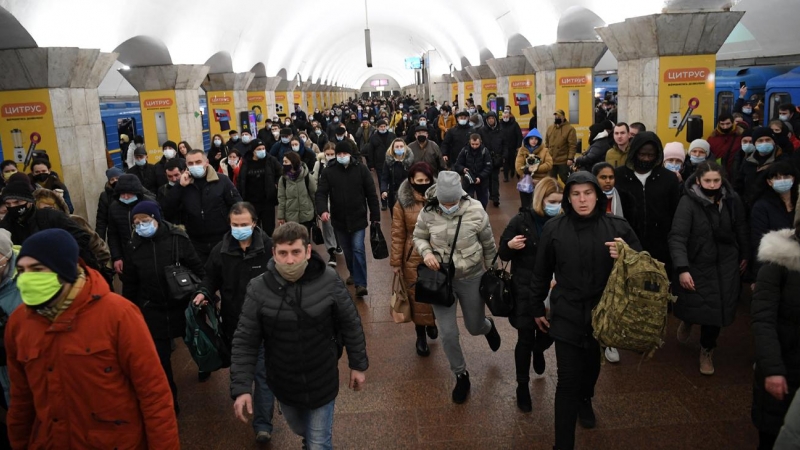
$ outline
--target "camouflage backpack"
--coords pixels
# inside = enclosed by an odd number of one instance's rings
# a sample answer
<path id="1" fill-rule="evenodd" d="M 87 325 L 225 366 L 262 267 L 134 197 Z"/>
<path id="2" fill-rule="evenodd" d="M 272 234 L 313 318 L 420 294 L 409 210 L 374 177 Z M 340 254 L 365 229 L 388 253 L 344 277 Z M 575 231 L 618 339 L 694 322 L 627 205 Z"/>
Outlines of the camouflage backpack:
<path id="1" fill-rule="evenodd" d="M 601 300 L 593 310 L 592 318 L 593 334 L 602 346 L 626 349 L 642 353 L 646 358 L 650 358 L 658 348 L 662 346 L 667 324 L 667 303 L 674 300 L 669 291 L 669 281 L 663 264 L 650 256 L 648 252 L 636 252 L 624 243 L 617 242 L 619 257 L 615 262 Z"/>

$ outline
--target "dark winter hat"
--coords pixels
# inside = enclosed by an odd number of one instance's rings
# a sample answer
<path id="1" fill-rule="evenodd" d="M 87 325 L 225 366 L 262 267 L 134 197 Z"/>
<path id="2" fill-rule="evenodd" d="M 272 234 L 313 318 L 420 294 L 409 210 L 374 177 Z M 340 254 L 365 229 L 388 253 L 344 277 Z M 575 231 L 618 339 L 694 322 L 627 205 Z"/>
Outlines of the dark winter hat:
<path id="1" fill-rule="evenodd" d="M 113 178 L 117 178 L 124 174 L 124 173 L 121 169 L 114 167 L 112 167 L 106 171 L 106 176 L 109 181 Z"/>
<path id="2" fill-rule="evenodd" d="M 415 132 L 427 132 L 428 130 L 427 126 L 419 125 L 415 128 Z"/>
<path id="3" fill-rule="evenodd" d="M 774 140 L 775 138 L 773 131 L 768 127 L 758 127 L 753 130 L 752 135 L 753 142 L 757 141 L 760 137 L 769 137 Z"/>
<path id="4" fill-rule="evenodd" d="M 33 234 L 24 242 L 18 256 L 18 260 L 26 256 L 35 259 L 58 275 L 61 279 L 73 284 L 78 278 L 78 266 L 79 250 L 77 242 L 69 232 L 58 228 L 51 228 Z"/>
<path id="5" fill-rule="evenodd" d="M 292 129 L 288 127 L 285 127 L 280 130 L 280 136 L 282 137 L 286 137 L 292 135 Z"/>
<path id="6" fill-rule="evenodd" d="M 256 139 L 251 142 L 252 149 L 255 149 L 260 146 L 264 146 L 266 149 L 266 145 L 263 140 L 259 139 Z"/>
<path id="7" fill-rule="evenodd" d="M 345 153 L 350 154 L 352 150 L 351 149 L 350 145 L 345 141 L 341 141 L 336 144 L 335 149 L 336 154 L 343 153 Z"/>
<path id="8" fill-rule="evenodd" d="M 376 122 L 376 126 L 378 126 L 378 127 L 382 125 L 388 125 L 386 120 L 381 119 Z"/>
<path id="9" fill-rule="evenodd" d="M 177 150 L 178 146 L 177 145 L 174 141 L 168 140 L 162 144 L 162 149 L 171 148 Z"/>
<path id="10" fill-rule="evenodd" d="M 346 133 L 347 131 L 346 127 L 342 126 L 341 126 L 336 129 L 336 134 L 338 135 L 342 135 Z"/>
<path id="11" fill-rule="evenodd" d="M 134 217 L 138 214 L 142 214 L 147 215 L 151 217 L 160 223 L 162 220 L 161 213 L 159 205 L 155 202 L 149 200 L 145 200 L 138 203 L 133 209 L 130 216 L 132 222 Z"/>
<path id="12" fill-rule="evenodd" d="M 13 199 L 32 203 L 36 203 L 33 194 L 34 190 L 25 174 L 19 174 L 23 176 L 15 178 L 16 174 L 10 178 L 8 183 L 3 190 L 3 200 Z"/>
<path id="13" fill-rule="evenodd" d="M 142 147 L 140 147 L 135 149 L 133 155 L 136 156 L 145 156 L 147 155 L 147 151 Z"/>
<path id="14" fill-rule="evenodd" d="M 135 194 L 139 195 L 143 193 L 143 187 L 140 180 L 136 175 L 130 174 L 122 174 L 119 178 L 117 183 L 114 188 L 115 193 L 119 195 L 125 193 Z"/>
<path id="15" fill-rule="evenodd" d="M 461 117 L 461 116 L 465 117 L 469 117 L 469 115 L 470 115 L 468 111 L 461 109 L 463 110 L 458 111 L 458 112 L 456 115 L 456 117 Z"/>

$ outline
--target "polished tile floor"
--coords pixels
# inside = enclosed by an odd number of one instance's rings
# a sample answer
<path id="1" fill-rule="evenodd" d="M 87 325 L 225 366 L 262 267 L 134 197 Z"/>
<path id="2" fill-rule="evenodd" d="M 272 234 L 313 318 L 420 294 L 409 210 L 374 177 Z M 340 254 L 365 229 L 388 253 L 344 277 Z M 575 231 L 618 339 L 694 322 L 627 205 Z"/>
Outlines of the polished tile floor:
<path id="1" fill-rule="evenodd" d="M 370 295 L 363 300 L 356 300 L 366 335 L 370 364 L 365 388 L 358 393 L 348 390 L 346 356 L 340 362 L 341 390 L 336 402 L 333 443 L 336 449 L 551 449 L 553 444 L 553 415 L 556 378 L 555 354 L 552 348 L 546 353 L 548 368 L 543 376 L 533 376 L 531 387 L 534 408 L 532 413 L 522 413 L 516 408 L 513 350 L 517 334 L 504 318 L 496 320 L 503 342 L 499 352 L 492 353 L 483 337 L 471 337 L 460 322 L 462 343 L 472 381 L 471 395 L 464 405 L 454 405 L 449 398 L 454 382 L 439 341 L 430 341 L 431 355 L 423 359 L 415 354 L 413 324 L 394 325 L 388 312 L 392 275 L 387 260 L 376 261 L 368 257 Z M 637 355 L 622 351 L 620 363 L 603 365 L 594 402 L 598 420 L 595 430 L 577 429 L 577 449 L 721 449 L 751 449 L 757 447 L 757 433 L 750 421 L 753 350 L 749 329 L 748 298 L 743 298 L 735 324 L 723 330 L 715 356 L 716 375 L 707 378 L 698 372 L 699 351 L 697 329 L 689 345 L 680 345 L 675 341 L 676 320 L 671 317 L 666 346 L 651 360 L 642 362 Z M 179 418 L 181 442 L 184 449 L 300 449 L 300 439 L 291 432 L 280 414 L 276 410 L 272 443 L 261 447 L 255 444 L 252 427 L 234 419 L 227 369 L 215 373 L 207 383 L 198 383 L 196 367 L 181 342 L 172 357 L 182 413 Z M 501 207 L 489 206 L 492 227 L 497 238 L 520 205 L 514 183 L 501 183 Z M 382 213 L 384 235 L 389 236 L 390 222 L 388 211 Z M 338 273 L 347 276 L 344 260 L 340 255 Z"/>

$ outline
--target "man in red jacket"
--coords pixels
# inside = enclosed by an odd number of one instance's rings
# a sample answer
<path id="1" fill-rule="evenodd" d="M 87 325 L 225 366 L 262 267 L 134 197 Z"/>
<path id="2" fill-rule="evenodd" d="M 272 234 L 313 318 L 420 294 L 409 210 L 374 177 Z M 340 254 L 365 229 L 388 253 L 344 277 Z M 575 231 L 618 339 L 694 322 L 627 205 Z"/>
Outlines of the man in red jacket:
<path id="1" fill-rule="evenodd" d="M 718 159 L 729 175 L 732 173 L 734 157 L 741 147 L 741 138 L 742 130 L 738 127 L 734 125 L 733 118 L 730 113 L 724 112 L 719 115 L 718 119 L 717 126 L 707 140 L 710 146 L 710 150 L 714 159 Z"/>
<path id="2" fill-rule="evenodd" d="M 24 304 L 12 313 L 6 327 L 5 340 L 11 389 L 11 405 L 7 416 L 8 434 L 13 448 L 74 448 L 179 449 L 180 445 L 171 392 L 147 327 L 137 306 L 118 295 L 110 292 L 108 285 L 99 273 L 79 262 L 77 241 L 67 232 L 60 229 L 48 229 L 30 236 L 23 244 L 16 263 L 18 273 L 17 284 Z"/>

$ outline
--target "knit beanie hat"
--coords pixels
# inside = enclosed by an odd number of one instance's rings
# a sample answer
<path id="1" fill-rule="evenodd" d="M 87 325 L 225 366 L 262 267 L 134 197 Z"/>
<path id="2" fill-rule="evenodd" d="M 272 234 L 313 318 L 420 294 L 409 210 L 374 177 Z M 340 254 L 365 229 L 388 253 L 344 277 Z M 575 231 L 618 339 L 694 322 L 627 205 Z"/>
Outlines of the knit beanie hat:
<path id="1" fill-rule="evenodd" d="M 52 228 L 35 233 L 25 240 L 18 255 L 19 259 L 28 256 L 35 259 L 58 275 L 62 279 L 72 284 L 77 280 L 78 272 L 79 249 L 76 241 L 72 235 L 63 229 Z"/>
<path id="2" fill-rule="evenodd" d="M 177 144 L 174 141 L 168 140 L 162 144 L 162 150 L 167 148 L 171 148 L 175 150 L 179 149 L 178 148 Z M 234 133 L 236 132 L 234 131 L 233 131 Z"/>
<path id="3" fill-rule="evenodd" d="M 752 135 L 752 139 L 754 144 L 759 138 L 766 137 L 771 137 L 774 141 L 774 134 L 771 128 L 767 127 L 758 127 L 753 130 Z"/>
<path id="4" fill-rule="evenodd" d="M 3 199 L 12 199 L 34 203 L 35 201 L 33 194 L 34 190 L 27 176 L 23 174 L 18 174 L 22 176 L 17 178 L 17 174 L 13 174 L 8 183 L 2 191 Z"/>
<path id="5" fill-rule="evenodd" d="M 336 144 L 335 149 L 336 154 L 343 153 L 351 154 L 351 148 L 349 144 L 345 141 L 341 141 Z"/>
<path id="6" fill-rule="evenodd" d="M 120 169 L 116 167 L 112 167 L 106 171 L 106 176 L 108 181 L 109 181 L 113 178 L 118 178 L 125 173 Z"/>
<path id="7" fill-rule="evenodd" d="M 131 221 L 138 214 L 144 214 L 150 216 L 158 222 L 162 222 L 161 212 L 159 205 L 155 202 L 148 200 L 140 202 L 135 206 L 131 212 Z"/>
<path id="8" fill-rule="evenodd" d="M 147 156 L 147 151 L 144 147 L 140 147 L 135 149 L 133 155 L 136 156 Z"/>
<path id="9" fill-rule="evenodd" d="M 458 173 L 451 171 L 443 171 L 439 173 L 436 185 L 436 196 L 440 203 L 451 203 L 456 202 L 463 196 L 467 194 L 462 190 L 461 178 Z"/>
<path id="10" fill-rule="evenodd" d="M 670 142 L 665 145 L 664 150 L 664 160 L 673 159 L 678 159 L 683 162 L 685 159 L 686 153 L 682 143 L 678 142 Z"/>
<path id="11" fill-rule="evenodd" d="M 140 180 L 136 175 L 130 174 L 122 174 L 119 178 L 117 183 L 114 188 L 115 194 L 122 194 L 126 193 L 133 194 L 143 194 L 144 190 L 143 186 Z"/>
<path id="12" fill-rule="evenodd" d="M 11 234 L 8 230 L 4 229 L 0 229 L 0 255 L 10 258 L 12 254 L 13 243 L 11 239 Z"/>
<path id="13" fill-rule="evenodd" d="M 710 156 L 710 145 L 706 140 L 702 139 L 697 139 L 693 141 L 692 141 L 690 145 L 689 146 L 689 151 L 690 151 L 695 148 L 699 148 L 703 149 L 706 154 L 706 158 Z"/>

